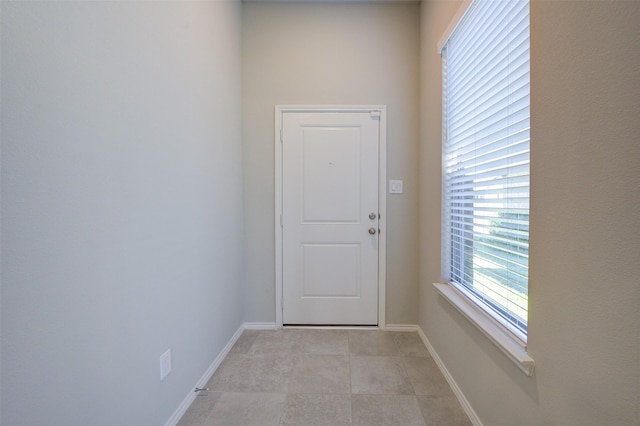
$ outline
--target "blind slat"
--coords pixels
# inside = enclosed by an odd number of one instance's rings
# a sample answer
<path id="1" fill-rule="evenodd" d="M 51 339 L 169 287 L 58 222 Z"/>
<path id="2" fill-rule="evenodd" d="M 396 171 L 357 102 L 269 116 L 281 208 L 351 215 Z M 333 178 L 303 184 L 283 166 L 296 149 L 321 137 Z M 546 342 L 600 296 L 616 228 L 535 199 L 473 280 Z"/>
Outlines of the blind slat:
<path id="1" fill-rule="evenodd" d="M 527 326 L 530 170 L 530 94 L 529 5 L 527 0 L 499 1 L 475 0 L 443 47 L 443 224 L 443 273 L 453 284 L 463 287 L 477 298 L 481 305 L 503 319 L 505 324 L 526 339 Z"/>

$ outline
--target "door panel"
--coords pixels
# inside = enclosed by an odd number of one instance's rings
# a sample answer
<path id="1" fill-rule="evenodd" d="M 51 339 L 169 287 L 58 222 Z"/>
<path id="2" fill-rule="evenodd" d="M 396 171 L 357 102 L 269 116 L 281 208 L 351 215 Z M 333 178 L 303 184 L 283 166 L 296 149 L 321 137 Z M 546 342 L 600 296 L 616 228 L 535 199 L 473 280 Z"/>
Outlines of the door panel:
<path id="1" fill-rule="evenodd" d="M 378 299 L 378 189 L 379 121 L 377 116 L 364 112 L 320 112 L 316 113 L 286 112 L 282 117 L 283 141 L 282 151 L 283 273 L 283 324 L 352 324 L 377 325 Z"/>
<path id="2" fill-rule="evenodd" d="M 360 246 L 356 244 L 303 244 L 300 268 L 302 272 L 301 283 L 301 297 L 305 298 L 316 297 L 359 297 L 361 280 L 359 267 L 360 251 Z"/>
<path id="3" fill-rule="evenodd" d="M 301 131 L 301 159 L 302 181 L 301 194 L 303 201 L 303 219 L 304 223 L 313 222 L 357 222 L 360 215 L 360 206 L 359 199 L 353 196 L 360 188 L 360 148 L 359 144 L 361 136 L 358 128 L 348 127 L 339 128 L 303 127 Z"/>

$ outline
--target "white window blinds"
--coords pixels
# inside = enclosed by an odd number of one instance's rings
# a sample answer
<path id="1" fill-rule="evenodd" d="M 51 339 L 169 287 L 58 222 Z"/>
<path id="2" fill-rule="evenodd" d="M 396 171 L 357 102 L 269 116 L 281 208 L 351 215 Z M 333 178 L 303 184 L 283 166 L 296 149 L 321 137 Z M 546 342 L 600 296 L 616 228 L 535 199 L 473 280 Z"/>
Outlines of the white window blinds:
<path id="1" fill-rule="evenodd" d="M 528 296 L 529 184 L 530 102 L 529 1 L 514 0 L 510 1 L 475 0 L 470 6 L 442 48 L 443 74 L 443 276 L 522 339 L 526 341 Z"/>

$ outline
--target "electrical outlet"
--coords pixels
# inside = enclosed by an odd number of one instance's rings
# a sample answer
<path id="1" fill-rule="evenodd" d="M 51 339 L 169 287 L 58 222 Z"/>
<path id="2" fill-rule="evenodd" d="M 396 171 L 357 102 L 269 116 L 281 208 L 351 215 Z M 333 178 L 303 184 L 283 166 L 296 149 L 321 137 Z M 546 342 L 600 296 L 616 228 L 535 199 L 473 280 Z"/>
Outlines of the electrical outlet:
<path id="1" fill-rule="evenodd" d="M 160 356 L 160 379 L 161 381 L 165 379 L 167 375 L 171 372 L 172 368 L 171 354 L 171 350 L 170 347 L 167 351 Z"/>

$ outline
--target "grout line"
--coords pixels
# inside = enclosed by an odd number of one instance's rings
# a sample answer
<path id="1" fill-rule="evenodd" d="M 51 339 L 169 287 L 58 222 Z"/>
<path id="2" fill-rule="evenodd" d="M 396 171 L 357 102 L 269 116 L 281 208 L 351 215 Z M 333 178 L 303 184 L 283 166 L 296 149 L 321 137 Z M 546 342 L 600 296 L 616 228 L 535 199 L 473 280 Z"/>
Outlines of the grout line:
<path id="1" fill-rule="evenodd" d="M 410 344 L 403 344 L 404 339 L 393 337 L 392 341 L 396 349 L 402 353 L 395 355 L 358 355 L 352 353 L 354 333 L 346 333 L 347 343 L 347 378 L 349 382 L 349 388 L 348 393 L 333 392 L 331 393 L 300 393 L 290 392 L 289 385 L 284 391 L 278 392 L 261 392 L 246 388 L 244 392 L 232 391 L 234 392 L 214 390 L 210 391 L 220 393 L 220 398 L 226 394 L 275 394 L 284 395 L 284 403 L 283 408 L 279 415 L 279 423 L 286 419 L 286 404 L 290 397 L 297 395 L 332 395 L 344 397 L 348 395 L 351 412 L 351 416 L 350 421 L 352 426 L 355 420 L 354 416 L 353 395 L 372 397 L 412 397 L 419 405 L 414 382 L 408 372 L 406 361 L 409 358 L 426 359 L 430 357 L 405 355 L 405 349 L 414 347 Z M 352 368 L 352 361 L 354 357 L 385 358 L 399 358 L 401 368 L 408 379 L 412 389 L 412 394 L 380 393 L 353 393 Z M 305 333 L 293 333 L 293 336 L 298 343 L 290 354 L 305 355 L 304 350 L 304 337 Z M 247 346 L 247 353 L 243 355 L 251 359 L 259 357 L 266 354 L 249 354 L 258 336 L 270 333 L 265 329 L 261 329 L 256 332 L 256 334 Z M 188 426 L 203 426 L 210 419 L 217 401 L 206 416 L 204 422 L 196 424 L 191 424 Z M 430 356 L 431 354 L 426 340 L 426 343 L 418 328 L 417 334 L 420 341 L 426 348 Z M 307 354 L 342 358 L 346 354 L 336 353 L 328 353 L 326 354 Z M 283 353 L 273 353 L 267 355 L 277 355 L 287 357 L 287 352 Z M 428 421 L 424 413 L 420 410 L 423 420 Z M 416 331 L 403 326 L 403 331 Z M 402 330 L 380 330 L 382 331 L 397 332 Z M 231 354 L 229 350 L 223 361 Z M 236 342 L 241 337 L 237 336 Z M 328 330 L 335 330 L 335 328 L 331 328 Z M 376 341 L 371 343 L 375 345 Z"/>

